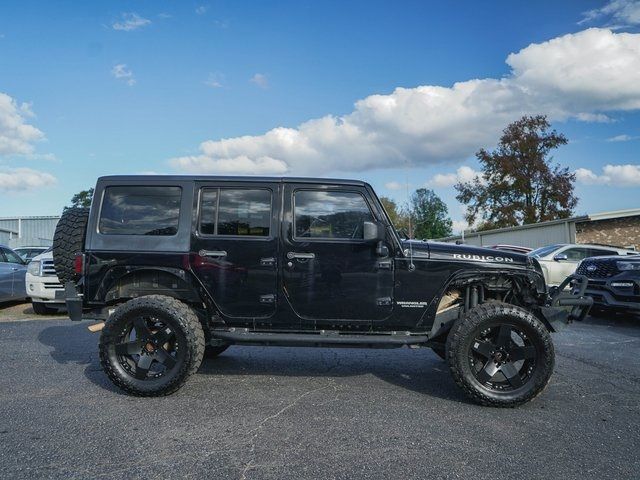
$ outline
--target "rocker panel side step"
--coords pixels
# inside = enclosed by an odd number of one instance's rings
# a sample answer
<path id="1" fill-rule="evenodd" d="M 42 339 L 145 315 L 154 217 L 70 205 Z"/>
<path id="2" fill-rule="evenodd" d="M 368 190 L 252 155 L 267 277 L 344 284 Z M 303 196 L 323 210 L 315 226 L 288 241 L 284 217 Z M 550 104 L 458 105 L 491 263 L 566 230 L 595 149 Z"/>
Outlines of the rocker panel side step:
<path id="1" fill-rule="evenodd" d="M 345 334 L 333 331 L 327 331 L 315 333 L 285 333 L 257 332 L 246 329 L 237 329 L 233 328 L 228 330 L 212 330 L 211 334 L 215 338 L 236 344 L 251 345 L 323 347 L 354 347 L 377 348 L 396 348 L 408 345 L 425 345 L 429 339 L 426 335 L 399 334 L 395 333 L 383 334 Z"/>

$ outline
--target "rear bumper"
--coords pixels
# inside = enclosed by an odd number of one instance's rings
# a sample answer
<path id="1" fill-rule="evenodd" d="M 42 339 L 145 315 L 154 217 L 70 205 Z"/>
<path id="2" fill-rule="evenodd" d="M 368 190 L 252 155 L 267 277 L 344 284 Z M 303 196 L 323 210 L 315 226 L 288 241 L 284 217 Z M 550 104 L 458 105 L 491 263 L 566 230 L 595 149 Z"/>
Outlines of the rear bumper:
<path id="1" fill-rule="evenodd" d="M 83 297 L 78 292 L 75 285 L 71 282 L 67 282 L 64 287 L 64 289 L 56 292 L 56 298 L 60 301 L 65 303 L 66 305 L 69 317 L 73 321 L 79 321 L 83 319 Z"/>

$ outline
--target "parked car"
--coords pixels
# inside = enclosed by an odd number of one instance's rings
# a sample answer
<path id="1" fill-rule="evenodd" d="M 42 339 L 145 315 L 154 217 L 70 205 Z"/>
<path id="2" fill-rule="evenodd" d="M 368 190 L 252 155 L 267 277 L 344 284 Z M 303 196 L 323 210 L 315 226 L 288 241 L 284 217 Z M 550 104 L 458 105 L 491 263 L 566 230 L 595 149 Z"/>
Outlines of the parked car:
<path id="1" fill-rule="evenodd" d="M 26 262 L 29 263 L 33 258 L 47 250 L 50 247 L 34 246 L 26 246 L 12 249 Z"/>
<path id="2" fill-rule="evenodd" d="M 0 302 L 5 302 L 19 300 L 23 300 L 27 298 L 24 281 L 27 267 L 25 262 L 16 252 L 5 246 L 0 245 Z"/>
<path id="3" fill-rule="evenodd" d="M 556 244 L 539 248 L 530 252 L 528 255 L 538 260 L 541 266 L 547 284 L 551 286 L 558 286 L 568 276 L 574 273 L 577 267 L 579 262 L 589 257 L 593 257 L 617 255 L 637 255 L 637 252 L 628 249 L 591 244 Z"/>
<path id="4" fill-rule="evenodd" d="M 587 280 L 579 277 L 575 291 L 549 295 L 538 261 L 525 255 L 463 245 L 401 239 L 371 186 L 361 181 L 299 178 L 160 176 L 120 176 L 99 178 L 91 209 L 66 209 L 55 231 L 53 252 L 58 276 L 65 285 L 66 301 L 71 320 L 91 319 L 100 321 L 92 329 L 102 330 L 99 349 L 103 370 L 115 385 L 134 396 L 163 396 L 178 390 L 198 368 L 204 355 L 217 356 L 230 345 L 390 347 L 429 347 L 445 359 L 455 381 L 472 400 L 485 405 L 509 407 L 525 403 L 539 394 L 549 381 L 555 360 L 550 332 L 585 316 L 593 300 L 580 294 Z"/>
<path id="5" fill-rule="evenodd" d="M 635 314 L 640 314 L 640 256 L 636 255 L 626 257 L 614 256 L 587 258 L 578 265 L 576 273 L 588 277 L 589 281 L 585 293 L 594 299 L 594 313 L 606 313 L 612 311 L 617 311 Z"/>
<path id="6" fill-rule="evenodd" d="M 64 299 L 56 299 L 56 292 L 64 290 L 56 274 L 54 266 L 52 250 L 49 248 L 43 253 L 35 257 L 28 265 L 25 280 L 27 293 L 31 298 L 34 312 L 39 315 L 45 315 L 57 312 L 60 307 L 64 307 Z"/>
<path id="7" fill-rule="evenodd" d="M 504 244 L 498 244 L 487 247 L 496 250 L 505 251 L 526 254 L 530 253 L 533 249 L 532 248 L 512 245 Z"/>

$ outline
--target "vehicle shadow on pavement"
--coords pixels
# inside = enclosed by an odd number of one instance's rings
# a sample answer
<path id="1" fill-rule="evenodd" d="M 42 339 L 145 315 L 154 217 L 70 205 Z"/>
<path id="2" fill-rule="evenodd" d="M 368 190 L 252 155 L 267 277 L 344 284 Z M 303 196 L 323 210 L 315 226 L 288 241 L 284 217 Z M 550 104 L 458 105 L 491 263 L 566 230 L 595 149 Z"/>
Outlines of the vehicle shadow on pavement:
<path id="1" fill-rule="evenodd" d="M 418 393 L 464 403 L 469 403 L 453 381 L 445 362 L 429 349 L 410 350 L 405 348 L 399 349 L 372 349 L 281 347 L 255 347 L 233 346 L 217 358 L 205 359 L 198 372 L 198 375 L 291 377 L 344 378 L 370 375 L 390 384 Z"/>

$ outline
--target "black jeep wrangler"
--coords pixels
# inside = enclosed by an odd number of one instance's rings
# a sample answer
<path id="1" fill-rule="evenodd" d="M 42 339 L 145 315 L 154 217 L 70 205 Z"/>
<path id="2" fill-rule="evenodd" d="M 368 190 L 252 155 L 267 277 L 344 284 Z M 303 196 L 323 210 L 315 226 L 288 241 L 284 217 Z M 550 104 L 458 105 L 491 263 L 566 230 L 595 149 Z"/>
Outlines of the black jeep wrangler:
<path id="1" fill-rule="evenodd" d="M 99 351 L 103 369 L 115 384 L 131 394 L 145 396 L 165 395 L 176 391 L 199 366 L 204 356 L 217 356 L 230 345 L 354 347 L 429 347 L 447 361 L 455 382 L 476 402 L 497 406 L 515 406 L 533 399 L 547 385 L 554 366 L 554 350 L 550 334 L 562 325 L 585 316 L 593 300 L 584 296 L 585 277 L 570 279 L 574 288 L 549 295 L 537 260 L 519 254 L 458 245 L 404 239 L 396 232 L 374 190 L 362 181 L 298 178 L 149 176 L 112 176 L 98 179 L 91 209 L 70 209 L 63 214 L 54 237 L 54 260 L 58 275 L 65 284 L 65 296 L 71 319 L 100 319 L 93 329 L 102 329 Z"/>

